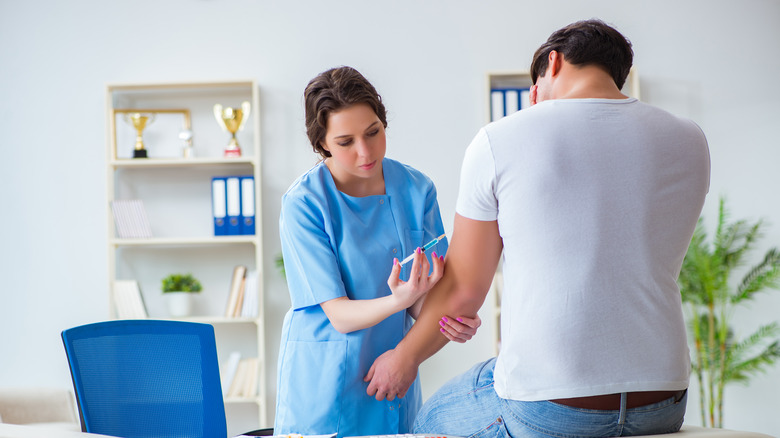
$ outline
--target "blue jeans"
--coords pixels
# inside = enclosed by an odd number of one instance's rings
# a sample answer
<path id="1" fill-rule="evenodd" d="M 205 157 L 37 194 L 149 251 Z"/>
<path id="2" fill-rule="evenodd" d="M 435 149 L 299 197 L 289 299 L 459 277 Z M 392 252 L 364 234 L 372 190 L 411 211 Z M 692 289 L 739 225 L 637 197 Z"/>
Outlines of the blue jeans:
<path id="1" fill-rule="evenodd" d="M 670 433 L 678 431 L 682 425 L 687 402 L 687 392 L 679 401 L 673 398 L 645 406 L 625 410 L 621 416 L 621 410 L 593 410 L 574 408 L 548 401 L 527 402 L 502 399 L 495 393 L 493 374 L 496 358 L 478 364 L 465 373 L 449 381 L 425 402 L 414 423 L 414 432 L 435 435 L 443 434 L 482 438 L 503 437 L 611 437 Z"/>

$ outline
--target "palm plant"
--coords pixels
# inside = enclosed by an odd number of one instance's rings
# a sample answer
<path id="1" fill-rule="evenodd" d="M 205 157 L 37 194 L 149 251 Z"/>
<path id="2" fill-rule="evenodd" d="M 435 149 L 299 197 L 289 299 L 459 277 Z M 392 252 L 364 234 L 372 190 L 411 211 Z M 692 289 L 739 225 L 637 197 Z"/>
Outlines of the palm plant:
<path id="1" fill-rule="evenodd" d="M 730 222 L 723 197 L 719 204 L 718 225 L 711 245 L 707 241 L 707 236 L 701 217 L 698 223 L 684 261 L 678 281 L 688 316 L 693 346 L 692 366 L 699 385 L 702 424 L 711 427 L 723 427 L 723 394 L 726 383 L 738 382 L 746 384 L 751 376 L 764 371 L 780 358 L 780 327 L 777 322 L 761 325 L 753 334 L 738 340 L 729 322 L 736 306 L 752 299 L 759 292 L 780 287 L 780 252 L 774 247 L 767 251 L 762 261 L 748 269 L 739 283 L 735 287 L 730 277 L 735 269 L 743 266 L 745 257 L 761 237 L 764 225 L 761 220 L 751 224 L 744 220 Z"/>

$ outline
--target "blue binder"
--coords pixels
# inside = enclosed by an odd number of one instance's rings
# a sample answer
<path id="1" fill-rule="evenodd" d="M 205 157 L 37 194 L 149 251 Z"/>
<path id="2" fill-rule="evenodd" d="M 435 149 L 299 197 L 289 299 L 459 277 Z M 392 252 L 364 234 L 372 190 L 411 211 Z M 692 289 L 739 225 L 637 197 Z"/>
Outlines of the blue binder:
<path id="1" fill-rule="evenodd" d="M 525 109 L 531 106 L 530 103 L 529 99 L 530 93 L 530 88 L 522 88 L 517 90 L 517 91 L 519 95 L 519 109 Z"/>
<path id="2" fill-rule="evenodd" d="M 530 88 L 493 88 L 490 93 L 491 103 L 491 121 L 495 121 L 511 114 L 519 110 L 526 108 L 530 106 L 528 100 Z"/>
<path id="3" fill-rule="evenodd" d="M 240 234 L 245 235 L 255 235 L 255 195 L 254 176 L 244 176 L 240 177 L 241 193 L 241 223 Z"/>
<path id="4" fill-rule="evenodd" d="M 500 89 L 492 89 L 490 94 L 491 104 L 491 122 L 496 121 L 500 119 L 505 116 L 504 90 Z"/>
<path id="5" fill-rule="evenodd" d="M 230 176 L 226 178 L 226 200 L 227 222 L 227 235 L 239 235 L 241 227 L 240 223 L 241 213 L 240 180 L 238 176 Z"/>
<path id="6" fill-rule="evenodd" d="M 214 224 L 214 236 L 227 235 L 227 217 L 226 194 L 226 179 L 223 177 L 212 177 L 212 209 Z"/>

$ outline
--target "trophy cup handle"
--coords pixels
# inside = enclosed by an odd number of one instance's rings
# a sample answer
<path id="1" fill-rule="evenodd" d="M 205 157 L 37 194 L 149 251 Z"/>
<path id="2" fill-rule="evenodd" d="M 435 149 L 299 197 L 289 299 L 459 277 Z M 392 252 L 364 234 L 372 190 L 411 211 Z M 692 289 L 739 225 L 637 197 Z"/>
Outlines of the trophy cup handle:
<path id="1" fill-rule="evenodd" d="M 241 103 L 242 113 L 242 119 L 240 125 L 238 129 L 239 131 L 243 129 L 249 117 L 251 108 L 250 102 L 246 101 L 245 101 Z"/>
<path id="2" fill-rule="evenodd" d="M 216 119 L 221 128 L 226 132 L 228 131 L 225 123 L 222 117 L 223 107 L 221 104 L 215 104 L 213 108 L 213 112 Z"/>

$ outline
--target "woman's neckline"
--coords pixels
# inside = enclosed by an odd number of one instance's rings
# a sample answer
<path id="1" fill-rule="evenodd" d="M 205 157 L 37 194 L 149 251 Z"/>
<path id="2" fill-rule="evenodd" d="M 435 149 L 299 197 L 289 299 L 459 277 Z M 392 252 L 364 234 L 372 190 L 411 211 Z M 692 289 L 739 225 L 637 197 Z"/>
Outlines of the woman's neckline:
<path id="1" fill-rule="evenodd" d="M 372 193 L 364 195 L 357 195 L 346 192 L 340 189 L 334 178 L 332 173 L 330 169 L 327 165 L 324 160 L 320 162 L 320 165 L 324 167 L 324 171 L 327 172 L 329 180 L 335 189 L 337 191 L 343 195 L 347 196 L 351 198 L 360 199 L 366 198 L 387 196 L 386 169 L 386 161 L 384 157 L 382 160 L 382 173 L 383 189 L 382 193 Z"/>

